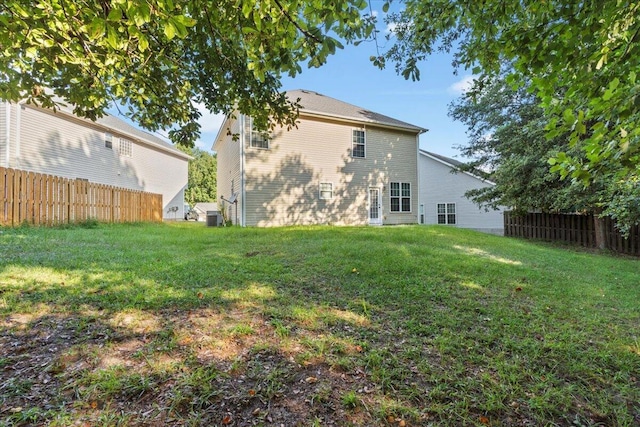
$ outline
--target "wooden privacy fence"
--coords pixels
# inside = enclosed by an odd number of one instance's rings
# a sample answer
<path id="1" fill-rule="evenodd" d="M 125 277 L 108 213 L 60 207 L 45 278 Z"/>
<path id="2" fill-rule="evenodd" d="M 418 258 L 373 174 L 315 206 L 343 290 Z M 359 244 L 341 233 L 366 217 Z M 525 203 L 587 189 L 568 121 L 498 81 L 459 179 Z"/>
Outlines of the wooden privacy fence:
<path id="1" fill-rule="evenodd" d="M 560 241 L 576 244 L 586 247 L 596 247 L 596 242 L 594 218 L 592 214 L 564 214 L 530 213 L 520 216 L 510 212 L 504 212 L 504 236 Z M 640 256 L 640 226 L 632 227 L 628 238 L 624 238 L 615 226 L 615 222 L 610 218 L 604 218 L 603 223 L 605 234 L 605 244 L 606 248 L 616 252 Z"/>
<path id="2" fill-rule="evenodd" d="M 78 222 L 93 219 L 102 222 L 161 222 L 163 214 L 162 195 L 94 183 L 79 179 L 71 179 L 25 171 L 0 167 L 0 226 L 17 226 L 25 223 L 35 225 L 53 225 Z"/>

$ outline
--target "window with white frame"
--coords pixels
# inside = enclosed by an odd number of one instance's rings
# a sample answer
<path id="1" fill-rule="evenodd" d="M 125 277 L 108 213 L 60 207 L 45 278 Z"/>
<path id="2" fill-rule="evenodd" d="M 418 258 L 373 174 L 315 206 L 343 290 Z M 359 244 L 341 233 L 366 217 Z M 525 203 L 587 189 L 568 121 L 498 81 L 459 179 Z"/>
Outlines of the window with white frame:
<path id="1" fill-rule="evenodd" d="M 365 146 L 365 130 L 355 130 L 354 128 L 352 136 L 352 157 L 357 158 L 364 158 L 366 153 Z"/>
<path id="2" fill-rule="evenodd" d="M 411 212 L 411 184 L 403 182 L 390 182 L 390 207 L 391 212 Z"/>
<path id="3" fill-rule="evenodd" d="M 326 200 L 333 199 L 333 184 L 329 182 L 321 182 L 320 184 L 319 191 L 319 195 L 320 199 Z"/>
<path id="4" fill-rule="evenodd" d="M 132 157 L 132 143 L 129 139 L 119 138 L 119 143 L 118 152 L 120 156 L 128 157 Z"/>
<path id="5" fill-rule="evenodd" d="M 437 224 L 456 224 L 456 203 L 438 203 L 437 206 Z"/>
<path id="6" fill-rule="evenodd" d="M 252 118 L 249 118 L 251 127 L 250 138 L 250 147 L 254 148 L 267 149 L 269 148 L 269 140 L 265 136 L 263 132 L 256 130 Z"/>
<path id="7" fill-rule="evenodd" d="M 112 149 L 113 147 L 113 137 L 111 133 L 107 132 L 105 134 L 105 148 Z"/>

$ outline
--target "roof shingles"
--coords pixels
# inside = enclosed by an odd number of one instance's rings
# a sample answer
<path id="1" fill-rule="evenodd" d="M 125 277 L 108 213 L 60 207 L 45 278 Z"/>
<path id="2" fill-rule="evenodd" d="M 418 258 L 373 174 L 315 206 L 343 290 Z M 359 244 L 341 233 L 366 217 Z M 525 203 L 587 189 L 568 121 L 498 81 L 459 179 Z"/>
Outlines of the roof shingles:
<path id="1" fill-rule="evenodd" d="M 413 131 L 420 133 L 426 132 L 426 129 L 356 106 L 312 91 L 299 89 L 285 92 L 290 101 L 296 101 L 299 97 L 301 108 L 300 114 L 307 113 L 339 118 L 360 122 L 374 124 Z"/>

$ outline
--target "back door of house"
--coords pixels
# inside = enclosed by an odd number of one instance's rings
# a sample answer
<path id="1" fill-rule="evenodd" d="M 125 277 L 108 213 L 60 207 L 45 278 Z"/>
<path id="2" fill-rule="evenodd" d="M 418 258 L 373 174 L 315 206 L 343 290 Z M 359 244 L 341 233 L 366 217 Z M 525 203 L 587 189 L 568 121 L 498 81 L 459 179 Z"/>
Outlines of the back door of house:
<path id="1" fill-rule="evenodd" d="M 381 207 L 380 192 L 380 188 L 370 188 L 369 191 L 369 225 L 381 225 L 382 223 Z"/>

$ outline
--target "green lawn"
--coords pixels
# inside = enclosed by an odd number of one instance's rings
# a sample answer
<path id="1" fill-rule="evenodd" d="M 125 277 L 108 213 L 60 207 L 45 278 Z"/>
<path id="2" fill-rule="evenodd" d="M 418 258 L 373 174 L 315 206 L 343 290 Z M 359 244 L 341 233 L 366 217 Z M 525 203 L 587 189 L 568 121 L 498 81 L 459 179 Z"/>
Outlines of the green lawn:
<path id="1" fill-rule="evenodd" d="M 95 228 L 40 229 L 36 228 L 0 229 L 0 425 L 102 426 L 165 425 L 405 426 L 476 425 L 640 426 L 640 260 L 597 254 L 577 249 L 487 235 L 445 227 L 291 228 L 270 229 L 206 228 L 202 224 L 178 223 L 157 225 L 101 225 Z"/>

